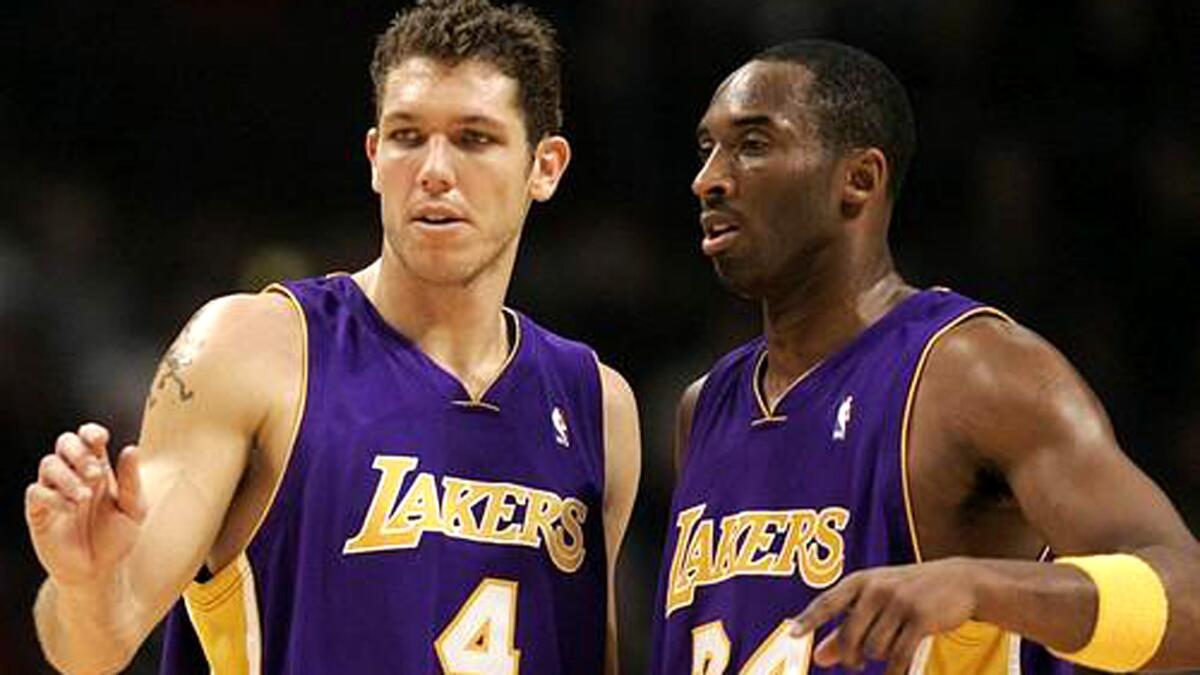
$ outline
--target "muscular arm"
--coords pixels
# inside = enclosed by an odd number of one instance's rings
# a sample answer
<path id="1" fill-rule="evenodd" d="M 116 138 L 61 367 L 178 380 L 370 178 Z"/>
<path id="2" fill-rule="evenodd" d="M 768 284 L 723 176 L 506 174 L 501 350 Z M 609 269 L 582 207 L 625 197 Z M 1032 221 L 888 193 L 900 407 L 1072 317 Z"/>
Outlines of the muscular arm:
<path id="1" fill-rule="evenodd" d="M 113 672 L 126 664 L 149 632 L 176 600 L 220 539 L 229 508 L 250 460 L 250 450 L 265 423 L 275 415 L 276 403 L 267 387 L 281 385 L 279 365 L 298 349 L 299 334 L 295 317 L 283 298 L 264 296 L 235 296 L 210 303 L 194 317 L 164 357 L 148 395 L 134 470 L 146 510 L 144 519 L 132 534 L 128 552 L 105 564 L 64 565 L 63 528 L 87 509 L 100 514 L 104 504 L 70 504 L 42 481 L 30 487 L 28 522 L 40 558 L 49 573 L 34 609 L 39 637 L 48 660 L 64 672 Z M 103 444 L 90 447 L 85 438 L 66 440 L 103 458 Z M 107 545 L 103 540 L 81 541 L 84 549 Z M 108 478 L 115 485 L 122 472 Z"/>
<path id="2" fill-rule="evenodd" d="M 917 531 L 929 533 L 930 523 L 966 517 L 966 513 L 921 508 L 923 492 L 932 502 L 942 474 L 996 473 L 1004 478 L 1023 519 L 1059 556 L 1120 552 L 1134 554 L 1149 563 L 1160 575 L 1171 604 L 1167 632 L 1149 668 L 1195 666 L 1200 663 L 1200 554 L 1195 540 L 1163 493 L 1121 452 L 1102 406 L 1068 362 L 1046 342 L 1024 328 L 992 319 L 975 319 L 954 330 L 933 348 L 917 393 L 910 440 L 910 475 Z M 1085 574 L 1070 566 L 991 558 L 955 557 L 967 552 L 962 530 L 945 528 L 929 563 L 857 572 L 809 605 L 793 632 L 799 635 L 844 612 L 846 617 L 837 631 L 817 648 L 816 661 L 823 665 L 838 661 L 859 664 L 864 657 L 889 659 L 889 672 L 903 672 L 922 637 L 953 629 L 968 618 L 991 623 L 1069 654 L 1086 644 L 1094 628 L 1098 606 L 1096 588 Z"/>
<path id="3" fill-rule="evenodd" d="M 616 609 L 615 572 L 621 545 L 634 504 L 640 472 L 641 460 L 640 433 L 636 403 L 632 390 L 619 373 L 600 363 L 601 381 L 603 392 L 605 455 L 605 489 L 603 515 L 608 570 L 607 629 L 605 673 L 615 675 L 618 671 L 618 651 Z"/>
<path id="4" fill-rule="evenodd" d="M 942 430 L 942 440 L 953 449 L 972 454 L 977 463 L 998 469 L 1011 489 L 1024 517 L 1059 556 L 1115 552 L 1132 553 L 1149 563 L 1161 576 L 1170 601 L 1169 625 L 1161 647 L 1148 666 L 1161 668 L 1200 664 L 1200 548 L 1163 492 L 1121 452 L 1102 405 L 1065 358 L 1035 334 L 1018 326 L 994 320 L 971 321 L 947 337 L 931 357 L 917 407 L 929 416 L 913 422 Z M 1070 567 L 993 561 L 981 564 L 982 589 L 975 619 L 992 622 L 1068 653 L 1083 646 L 1092 632 L 1097 607 L 1095 588 L 1084 574 Z"/>

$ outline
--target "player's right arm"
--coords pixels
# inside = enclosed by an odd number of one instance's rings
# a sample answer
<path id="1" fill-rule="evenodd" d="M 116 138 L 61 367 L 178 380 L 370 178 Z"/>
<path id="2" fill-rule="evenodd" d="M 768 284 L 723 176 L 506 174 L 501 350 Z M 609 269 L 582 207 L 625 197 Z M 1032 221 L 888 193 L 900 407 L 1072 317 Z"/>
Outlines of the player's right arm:
<path id="1" fill-rule="evenodd" d="M 48 575 L 33 610 L 37 630 L 47 661 L 66 673 L 103 673 L 120 671 L 194 576 L 216 543 L 258 437 L 277 416 L 277 392 L 299 341 L 298 323 L 286 301 L 277 295 L 232 296 L 209 303 L 188 324 L 163 358 L 147 400 L 139 443 L 122 450 L 114 469 L 107 458 L 108 431 L 99 425 L 87 423 L 75 433 L 64 433 L 39 465 L 38 479 L 26 491 L 26 519 L 36 552 Z"/>

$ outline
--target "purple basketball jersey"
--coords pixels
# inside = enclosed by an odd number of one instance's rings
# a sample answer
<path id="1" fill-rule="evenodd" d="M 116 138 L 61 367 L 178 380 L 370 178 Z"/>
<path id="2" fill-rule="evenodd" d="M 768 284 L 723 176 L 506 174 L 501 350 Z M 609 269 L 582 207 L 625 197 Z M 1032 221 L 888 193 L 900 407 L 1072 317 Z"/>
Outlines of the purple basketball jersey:
<path id="1" fill-rule="evenodd" d="M 973 316 L 1002 314 L 949 291 L 934 289 L 911 296 L 794 384 L 771 410 L 757 385 L 765 363 L 765 339 L 759 338 L 726 355 L 711 370 L 696 403 L 685 464 L 674 494 L 656 608 L 652 674 L 755 675 L 850 671 L 819 669 L 810 662 L 814 638 L 790 639 L 785 620 L 800 613 L 814 597 L 857 569 L 916 562 L 918 558 L 905 483 L 905 434 L 912 396 L 928 351 L 941 334 Z M 915 660 L 913 673 L 1031 673 L 1070 672 L 1042 649 L 989 625 L 973 623 L 924 643 Z M 884 664 L 872 661 L 865 673 L 882 673 Z M 817 641 L 831 629 L 823 627 Z"/>
<path id="2" fill-rule="evenodd" d="M 515 339 L 511 358 L 498 378 L 479 399 L 472 399 L 459 383 L 386 323 L 349 276 L 335 276 L 275 286 L 302 310 L 307 332 L 306 394 L 300 423 L 284 475 L 270 509 L 243 555 L 208 581 L 193 583 L 169 617 L 163 660 L 163 673 L 382 673 L 393 674 L 476 673 L 599 674 L 603 668 L 606 612 L 606 552 L 601 521 L 604 467 L 601 391 L 597 361 L 588 347 L 555 336 L 523 316 L 506 310 Z"/>

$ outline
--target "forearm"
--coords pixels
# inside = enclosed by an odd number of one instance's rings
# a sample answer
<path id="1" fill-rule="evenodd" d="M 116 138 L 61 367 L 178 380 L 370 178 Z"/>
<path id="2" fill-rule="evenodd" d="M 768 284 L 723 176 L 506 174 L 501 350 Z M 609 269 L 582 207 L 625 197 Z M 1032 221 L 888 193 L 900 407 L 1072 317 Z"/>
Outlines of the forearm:
<path id="1" fill-rule="evenodd" d="M 1089 576 L 1072 565 L 1034 563 L 998 560 L 980 560 L 979 565 L 979 602 L 975 613 L 976 619 L 997 625 L 1067 654 L 1078 651 L 1093 639 L 1099 607 L 1099 591 Z M 1151 567 L 1161 583 L 1167 599 L 1167 624 L 1154 656 L 1142 667 L 1146 669 L 1169 669 L 1194 666 L 1200 662 L 1200 555 L 1196 546 L 1153 546 L 1131 552 Z M 1124 602 L 1145 602 L 1148 592 L 1118 585 L 1105 591 Z M 1139 620 L 1129 630 L 1148 629 L 1144 620 Z"/>
<path id="2" fill-rule="evenodd" d="M 976 567 L 977 603 L 973 619 L 995 625 L 1062 652 L 1076 651 L 1087 643 L 1092 633 L 1098 606 L 1096 588 L 1083 572 L 1071 566 L 1008 560 L 977 559 L 970 562 Z"/>
<path id="3" fill-rule="evenodd" d="M 75 675 L 117 673 L 128 664 L 148 631 L 140 626 L 136 604 L 120 579 L 116 579 L 87 589 L 65 589 L 49 578 L 41 587 L 34 608 L 36 630 L 47 661 L 61 672 Z"/>
<path id="4" fill-rule="evenodd" d="M 1155 657 L 1146 665 L 1146 669 L 1165 669 L 1196 668 L 1200 661 L 1200 548 L 1194 541 L 1185 546 L 1155 546 L 1137 550 L 1135 554 L 1151 565 L 1159 576 L 1167 595 L 1169 612 L 1166 631 Z"/>

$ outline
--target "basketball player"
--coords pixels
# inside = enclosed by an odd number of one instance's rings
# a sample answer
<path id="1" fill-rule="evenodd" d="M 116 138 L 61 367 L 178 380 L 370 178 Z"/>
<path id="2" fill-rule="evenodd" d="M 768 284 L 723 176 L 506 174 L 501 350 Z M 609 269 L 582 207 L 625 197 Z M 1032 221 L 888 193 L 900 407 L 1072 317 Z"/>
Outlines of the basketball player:
<path id="1" fill-rule="evenodd" d="M 567 674 L 616 672 L 612 573 L 639 475 L 639 433 L 634 399 L 626 382 L 583 345 L 555 336 L 503 304 L 528 208 L 551 198 L 570 160 L 570 147 L 560 134 L 559 67 L 552 27 L 525 8 L 492 6 L 485 0 L 428 0 L 401 13 L 379 40 L 372 68 L 379 113 L 364 142 L 384 227 L 381 258 L 354 274 L 287 282 L 263 293 L 219 298 L 195 315 L 163 359 L 147 401 L 140 441 L 107 464 L 108 431 L 93 423 L 61 436 L 26 495 L 27 520 L 39 558 L 49 574 L 34 611 L 47 660 L 64 672 L 95 673 L 120 670 L 173 603 L 164 643 L 164 673 L 360 673 Z"/>
<path id="2" fill-rule="evenodd" d="M 765 334 L 725 356 L 682 396 L 676 460 L 680 468 L 659 591 L 653 672 L 709 675 L 824 672 L 1045 673 L 1070 669 L 1066 659 L 1109 670 L 1200 665 L 1200 558 L 1195 541 L 1161 491 L 1122 454 L 1100 404 L 1068 362 L 1050 345 L 1000 312 L 945 289 L 916 290 L 896 274 L 887 243 L 888 224 L 914 147 L 914 124 L 903 88 L 880 62 L 857 50 L 833 43 L 806 41 L 777 46 L 754 57 L 720 84 L 697 130 L 702 167 L 691 186 L 701 202 L 702 249 L 732 291 L 761 302 Z"/>

